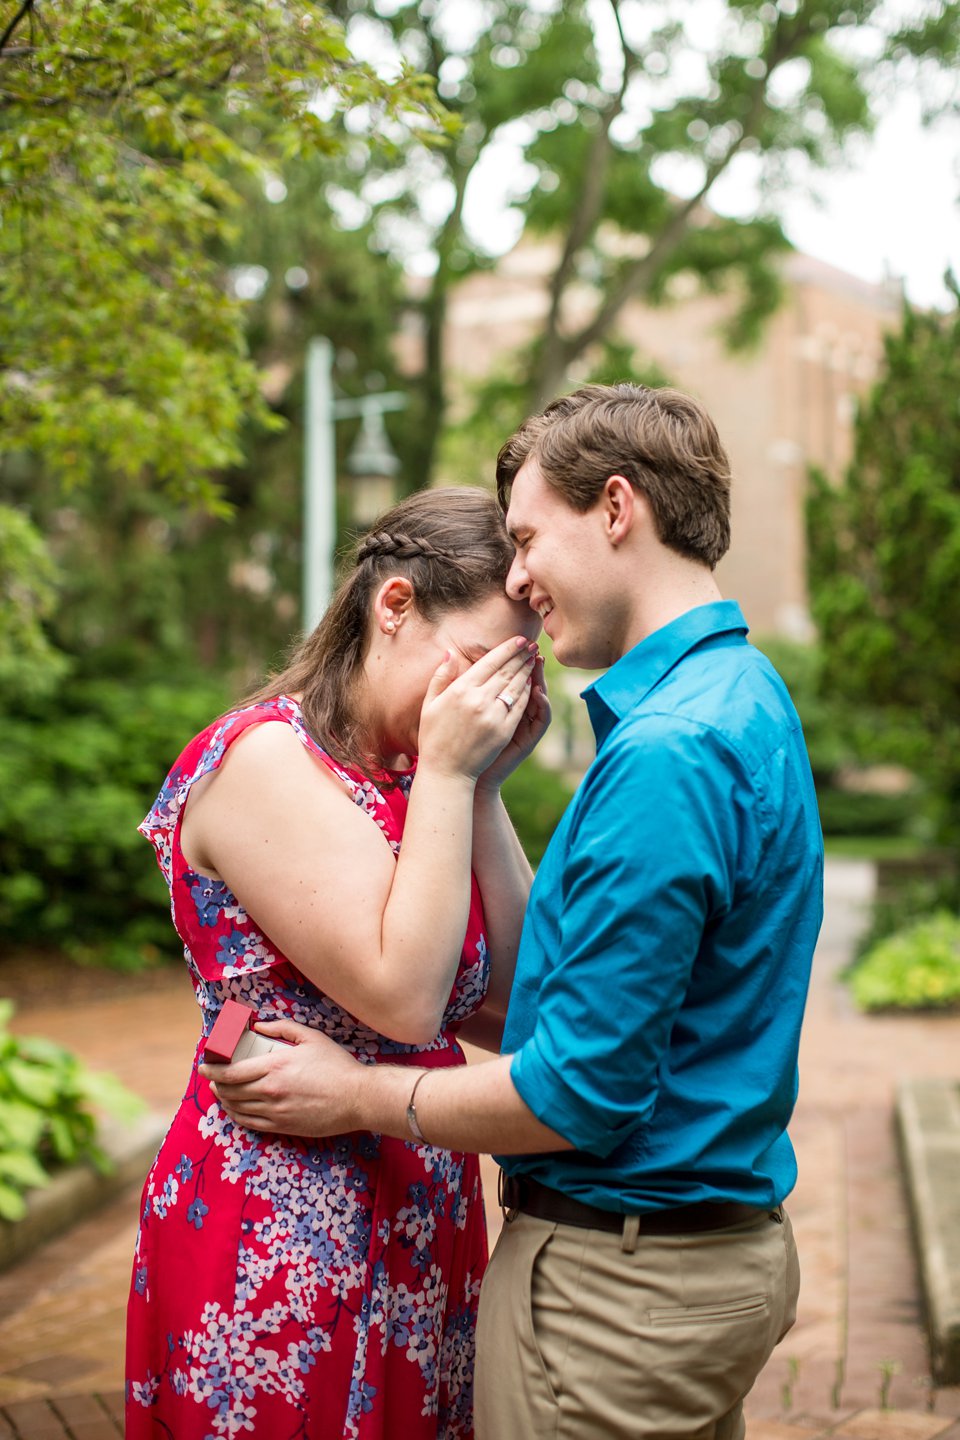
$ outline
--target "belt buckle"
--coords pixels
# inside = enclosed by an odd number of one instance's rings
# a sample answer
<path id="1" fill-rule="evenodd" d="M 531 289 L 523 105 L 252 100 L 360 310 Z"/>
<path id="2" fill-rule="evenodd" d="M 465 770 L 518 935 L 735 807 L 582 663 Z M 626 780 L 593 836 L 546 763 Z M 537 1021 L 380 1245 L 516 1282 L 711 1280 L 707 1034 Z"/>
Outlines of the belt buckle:
<path id="1" fill-rule="evenodd" d="M 512 1223 L 520 1212 L 519 1204 L 508 1205 L 506 1194 L 508 1187 L 519 1193 L 519 1183 L 515 1177 L 509 1177 L 501 1167 L 498 1176 L 498 1203 L 504 1218 L 504 1223 L 508 1224 Z"/>

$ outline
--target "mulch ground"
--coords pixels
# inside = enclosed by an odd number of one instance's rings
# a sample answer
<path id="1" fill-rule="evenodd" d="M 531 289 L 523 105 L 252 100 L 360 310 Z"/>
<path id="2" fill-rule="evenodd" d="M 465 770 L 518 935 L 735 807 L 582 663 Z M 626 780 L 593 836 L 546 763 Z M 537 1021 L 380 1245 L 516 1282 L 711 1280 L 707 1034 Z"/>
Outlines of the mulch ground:
<path id="1" fill-rule="evenodd" d="M 138 993 L 166 994 L 172 985 L 183 985 L 183 962 L 175 960 L 148 969 L 131 972 L 79 964 L 58 953 L 34 951 L 5 956 L 0 961 L 0 997 L 13 1000 L 18 1017 L 35 1010 L 45 1009 L 56 1003 L 67 1005 L 124 996 L 134 987 Z"/>

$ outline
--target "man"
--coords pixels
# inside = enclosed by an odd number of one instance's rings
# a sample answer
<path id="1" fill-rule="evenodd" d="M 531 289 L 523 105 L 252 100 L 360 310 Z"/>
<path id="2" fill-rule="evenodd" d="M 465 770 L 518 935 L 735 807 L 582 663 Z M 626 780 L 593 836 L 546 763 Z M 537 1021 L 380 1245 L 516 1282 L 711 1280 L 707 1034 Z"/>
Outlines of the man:
<path id="1" fill-rule="evenodd" d="M 589 386 L 527 421 L 499 454 L 498 489 L 517 554 L 506 588 L 538 611 L 561 664 L 608 671 L 584 692 L 598 751 L 551 842 L 532 888 L 500 1059 L 486 1065 L 424 1073 L 412 1097 L 409 1069 L 362 1065 L 312 1039 L 299 1071 L 302 1094 L 263 1101 L 244 1083 L 218 1087 L 232 1113 L 267 1128 L 327 1133 L 363 1128 L 502 1156 L 506 1222 L 483 1285 L 478 1339 L 477 1432 L 481 1440 L 527 1440 L 531 1437 L 732 1440 L 743 1435 L 742 1400 L 795 1314 L 799 1267 L 783 1200 L 795 1183 L 796 1165 L 786 1128 L 795 1100 L 800 1025 L 822 906 L 822 845 L 812 782 L 797 714 L 773 668 L 748 642 L 738 605 L 722 599 L 712 572 L 729 542 L 729 465 L 712 422 L 695 401 L 673 390 Z"/>

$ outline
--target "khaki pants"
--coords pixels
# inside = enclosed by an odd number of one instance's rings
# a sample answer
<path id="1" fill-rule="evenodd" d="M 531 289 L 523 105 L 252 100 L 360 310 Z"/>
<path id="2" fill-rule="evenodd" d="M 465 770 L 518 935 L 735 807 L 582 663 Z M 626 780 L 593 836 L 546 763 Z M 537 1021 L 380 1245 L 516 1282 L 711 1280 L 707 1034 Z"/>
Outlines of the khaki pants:
<path id="1" fill-rule="evenodd" d="M 481 1289 L 475 1393 L 477 1440 L 730 1440 L 744 1437 L 742 1402 L 773 1349 L 795 1321 L 800 1271 L 789 1220 L 762 1217 L 745 1225 L 707 1234 L 640 1238 L 631 1253 L 617 1234 L 577 1228 L 520 1214 L 504 1226 Z"/>

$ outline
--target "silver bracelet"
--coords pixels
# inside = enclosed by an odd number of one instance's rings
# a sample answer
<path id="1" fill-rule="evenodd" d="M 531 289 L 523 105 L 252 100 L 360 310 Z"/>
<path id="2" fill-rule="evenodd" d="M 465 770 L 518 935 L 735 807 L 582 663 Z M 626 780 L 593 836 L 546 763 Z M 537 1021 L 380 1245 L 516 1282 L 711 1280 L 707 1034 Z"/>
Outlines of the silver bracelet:
<path id="1" fill-rule="evenodd" d="M 415 1098 L 418 1087 L 423 1079 L 430 1072 L 424 1069 L 418 1076 L 414 1084 L 406 1110 L 406 1116 L 408 1127 L 415 1140 L 422 1144 L 429 1144 L 423 1133 L 418 1121 L 415 1105 Z"/>

